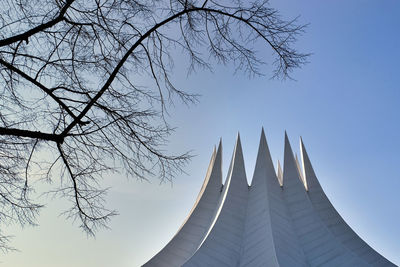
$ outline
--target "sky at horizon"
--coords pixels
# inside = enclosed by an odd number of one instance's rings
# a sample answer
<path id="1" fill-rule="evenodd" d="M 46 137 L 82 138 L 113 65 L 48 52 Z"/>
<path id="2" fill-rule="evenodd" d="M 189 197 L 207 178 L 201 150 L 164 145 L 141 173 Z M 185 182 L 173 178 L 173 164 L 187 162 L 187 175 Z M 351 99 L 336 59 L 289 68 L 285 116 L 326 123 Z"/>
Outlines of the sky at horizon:
<path id="1" fill-rule="evenodd" d="M 177 127 L 167 150 L 178 153 L 192 150 L 195 156 L 185 169 L 186 174 L 178 175 L 172 184 L 159 184 L 158 180 L 143 182 L 115 174 L 104 178 L 106 184 L 112 186 L 108 196 L 108 207 L 117 209 L 120 214 L 112 219 L 109 230 L 102 230 L 94 238 L 87 238 L 76 225 L 58 214 L 67 203 L 54 199 L 39 216 L 39 226 L 21 229 L 13 227 L 5 228 L 14 236 L 12 244 L 21 251 L 0 255 L 0 266 L 31 267 L 69 266 L 124 267 L 139 266 L 147 261 L 167 243 L 179 228 L 194 203 L 204 178 L 214 145 L 222 138 L 223 146 L 223 168 L 225 177 L 233 149 L 237 132 L 240 132 L 248 180 L 250 184 L 262 126 L 265 130 L 273 161 L 283 160 L 284 130 L 288 132 L 293 151 L 299 155 L 299 137 L 302 137 L 317 176 L 327 196 L 348 224 L 371 246 L 394 263 L 400 266 L 400 140 L 399 136 L 400 126 L 400 35 L 400 2 L 395 0 L 373 1 L 319 1 L 271 0 L 271 6 L 279 10 L 284 17 L 291 18 L 301 15 L 300 22 L 310 24 L 296 46 L 300 51 L 313 53 L 308 64 L 292 74 L 294 80 L 279 81 L 269 79 L 270 66 L 266 66 L 266 77 L 249 78 L 240 74 L 233 75 L 233 66 L 217 66 L 212 74 L 200 71 L 188 77 L 180 68 L 181 57 L 175 61 L 177 69 L 174 77 L 179 85 L 201 95 L 199 103 L 189 107 L 177 103 L 170 111 L 170 124 Z M 266 59 L 271 53 L 271 49 L 263 49 Z"/>

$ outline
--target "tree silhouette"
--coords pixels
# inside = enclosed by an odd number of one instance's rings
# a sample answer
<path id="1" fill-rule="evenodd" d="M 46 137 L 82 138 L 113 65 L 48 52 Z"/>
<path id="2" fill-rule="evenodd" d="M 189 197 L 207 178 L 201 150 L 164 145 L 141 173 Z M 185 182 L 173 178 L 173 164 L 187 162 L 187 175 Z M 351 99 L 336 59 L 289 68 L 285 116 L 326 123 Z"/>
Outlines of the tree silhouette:
<path id="1" fill-rule="evenodd" d="M 165 115 L 170 102 L 179 99 L 188 104 L 196 100 L 196 96 L 176 87 L 172 81 L 174 50 L 185 54 L 189 65 L 188 73 L 198 68 L 211 70 L 214 63 L 234 63 L 237 69 L 251 75 L 260 75 L 259 67 L 264 63 L 255 50 L 255 43 L 262 41 L 272 50 L 275 59 L 273 77 L 286 79 L 292 70 L 306 63 L 308 54 L 299 53 L 292 47 L 298 35 L 303 32 L 304 25 L 297 25 L 296 20 L 286 21 L 265 1 L 172 0 L 168 1 L 128 0 L 5 0 L 0 3 L 0 171 L 0 224 L 34 224 L 41 206 L 32 194 L 35 187 L 34 181 L 56 182 L 48 193 L 71 200 L 71 208 L 63 213 L 69 218 L 78 219 L 84 231 L 92 235 L 100 227 L 104 227 L 115 212 L 106 208 L 100 180 L 104 173 L 122 169 L 131 177 L 146 179 L 155 176 L 168 181 L 180 170 L 191 155 L 169 155 L 162 148 L 172 130 Z M 0 235 L 0 248 L 8 250 L 7 235 Z M 140 84 L 144 77 L 151 81 L 153 85 Z"/>

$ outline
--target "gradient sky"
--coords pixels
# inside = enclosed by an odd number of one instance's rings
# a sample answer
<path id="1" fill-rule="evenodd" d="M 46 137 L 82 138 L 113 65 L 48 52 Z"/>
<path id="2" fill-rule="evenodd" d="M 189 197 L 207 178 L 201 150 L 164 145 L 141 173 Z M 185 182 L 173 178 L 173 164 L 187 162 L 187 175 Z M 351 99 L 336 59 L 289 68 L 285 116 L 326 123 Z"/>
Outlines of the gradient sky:
<path id="1" fill-rule="evenodd" d="M 400 266 L 400 137 L 400 66 L 400 2 L 395 0 L 371 1 L 318 1 L 272 0 L 271 5 L 280 10 L 283 16 L 291 18 L 301 15 L 300 22 L 310 24 L 297 46 L 299 50 L 313 53 L 309 64 L 293 73 L 294 81 L 275 81 L 265 77 L 249 79 L 241 74 L 234 75 L 231 66 L 216 66 L 214 73 L 199 72 L 189 77 L 180 68 L 180 57 L 176 61 L 177 68 L 175 78 L 178 84 L 202 95 L 199 104 L 189 107 L 178 104 L 171 111 L 170 124 L 178 127 L 167 150 L 174 152 L 192 151 L 197 155 L 186 168 L 187 173 L 176 177 L 173 184 L 161 184 L 156 180 L 141 182 L 116 175 L 105 178 L 105 183 L 113 186 L 109 194 L 109 207 L 117 209 L 121 215 L 113 218 L 109 230 L 100 231 L 95 238 L 87 238 L 76 225 L 57 215 L 66 203 L 56 200 L 51 202 L 41 214 L 38 227 L 19 229 L 12 226 L 4 230 L 16 236 L 11 244 L 21 251 L 0 255 L 0 266 L 43 267 L 57 266 L 96 267 L 108 266 L 119 267 L 138 266 L 149 259 L 162 248 L 175 233 L 192 207 L 202 184 L 213 148 L 222 136 L 223 143 L 224 176 L 228 167 L 237 132 L 240 131 L 248 178 L 251 181 L 262 125 L 265 130 L 274 162 L 283 159 L 284 130 L 287 130 L 294 152 L 299 153 L 299 136 L 302 136 L 318 178 L 329 199 L 348 223 L 367 243 L 394 263 Z M 259 47 L 268 58 L 272 51 Z M 265 72 L 269 74 L 270 68 L 266 65 Z"/>

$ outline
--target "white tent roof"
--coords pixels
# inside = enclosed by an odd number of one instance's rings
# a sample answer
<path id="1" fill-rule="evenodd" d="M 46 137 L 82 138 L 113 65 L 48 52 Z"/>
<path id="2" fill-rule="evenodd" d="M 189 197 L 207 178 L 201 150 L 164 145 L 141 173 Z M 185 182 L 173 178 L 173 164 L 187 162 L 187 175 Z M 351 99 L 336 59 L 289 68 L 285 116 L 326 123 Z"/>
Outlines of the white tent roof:
<path id="1" fill-rule="evenodd" d="M 278 178 L 274 169 L 264 132 L 262 131 L 256 165 L 251 186 L 247 184 L 245 168 L 239 134 L 237 140 L 226 180 L 222 188 L 222 147 L 220 142 L 217 152 L 214 150 L 204 183 L 195 204 L 186 220 L 172 240 L 157 254 L 143 266 L 273 266 L 289 267 L 300 266 L 395 266 L 363 241 L 345 222 L 332 205 L 319 184 L 302 141 L 300 139 L 301 163 L 294 156 L 288 139 L 285 132 L 285 142 L 283 174 L 278 169 Z"/>

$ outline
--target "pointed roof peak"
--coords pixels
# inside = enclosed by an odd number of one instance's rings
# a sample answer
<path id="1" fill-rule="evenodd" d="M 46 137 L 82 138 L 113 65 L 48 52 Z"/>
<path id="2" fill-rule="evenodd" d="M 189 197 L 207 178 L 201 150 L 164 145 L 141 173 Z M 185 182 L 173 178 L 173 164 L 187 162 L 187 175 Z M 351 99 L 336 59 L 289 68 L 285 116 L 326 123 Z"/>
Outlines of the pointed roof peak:
<path id="1" fill-rule="evenodd" d="M 235 156 L 238 155 L 239 151 L 241 155 L 242 154 L 242 150 L 240 136 L 239 132 L 238 132 L 235 146 L 234 151 Z"/>
<path id="2" fill-rule="evenodd" d="M 300 149 L 302 161 L 304 174 L 306 179 L 306 181 L 309 176 L 315 176 L 315 174 L 311 163 L 308 155 L 304 144 L 302 139 L 300 139 Z"/>
<path id="3" fill-rule="evenodd" d="M 308 164 L 311 164 L 309 158 L 303 141 L 301 137 L 300 138 L 300 151 L 302 159 L 303 165 L 304 166 Z"/>
<path id="4" fill-rule="evenodd" d="M 287 132 L 285 129 L 285 143 L 284 148 L 285 146 L 285 153 L 287 148 L 292 152 L 292 154 L 293 154 L 290 142 L 287 134 Z"/>
<path id="5" fill-rule="evenodd" d="M 300 135 L 300 145 L 301 153 L 306 153 L 306 151 L 304 143 L 302 138 Z"/>
<path id="6" fill-rule="evenodd" d="M 256 184 L 263 183 L 267 179 L 276 178 L 276 176 L 274 166 L 271 157 L 267 141 L 265 134 L 266 133 L 262 130 L 260 138 L 258 151 L 257 156 L 256 163 L 253 176 L 252 184 Z"/>
<path id="7" fill-rule="evenodd" d="M 302 159 L 303 162 L 303 156 L 305 149 L 302 137 L 300 135 L 299 139 L 300 149 L 300 155 Z"/>
<path id="8" fill-rule="evenodd" d="M 242 154 L 242 150 L 240 137 L 240 133 L 238 131 L 237 136 L 234 150 L 235 152 L 233 153 L 237 154 L 238 153 L 237 149 L 238 151 L 239 149 Z"/>
<path id="9" fill-rule="evenodd" d="M 218 145 L 217 154 L 221 153 L 222 151 L 222 139 L 221 137 Z"/>
<path id="10" fill-rule="evenodd" d="M 268 147 L 265 134 L 263 127 L 261 133 L 260 137 L 259 150 L 260 151 L 261 149 L 265 149 L 265 146 L 268 150 Z M 268 152 L 269 154 L 269 149 Z"/>
<path id="11" fill-rule="evenodd" d="M 292 154 L 293 156 L 293 150 L 292 152 L 291 146 L 286 130 L 285 131 L 285 152 L 286 154 L 286 150 L 290 150 L 290 151 Z"/>
<path id="12" fill-rule="evenodd" d="M 243 153 L 241 145 L 239 133 L 238 134 L 236 142 L 228 172 L 228 177 L 225 183 L 231 183 L 230 181 L 233 176 L 232 183 L 238 185 L 236 184 L 241 184 L 246 186 L 247 187 L 248 185 L 246 175 L 244 162 Z"/>
<path id="13" fill-rule="evenodd" d="M 284 183 L 286 179 L 292 180 L 290 181 L 297 180 L 297 177 L 301 183 L 302 186 L 307 190 L 308 190 L 307 184 L 299 163 L 298 156 L 294 154 L 292 149 L 288 138 L 286 134 L 285 135 L 285 143 L 284 154 L 283 175 L 283 179 Z M 301 185 L 296 182 L 296 186 L 297 186 Z"/>

